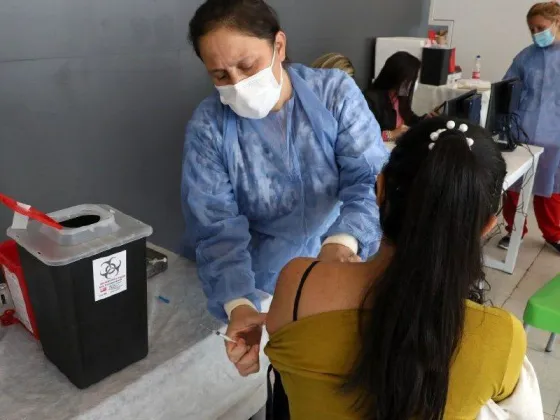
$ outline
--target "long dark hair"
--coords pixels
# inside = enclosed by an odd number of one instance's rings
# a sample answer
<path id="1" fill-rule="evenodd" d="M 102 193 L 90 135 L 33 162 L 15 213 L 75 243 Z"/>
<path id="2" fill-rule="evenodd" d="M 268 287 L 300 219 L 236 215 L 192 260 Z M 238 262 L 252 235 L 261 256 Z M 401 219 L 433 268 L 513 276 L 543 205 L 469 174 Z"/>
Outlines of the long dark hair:
<path id="1" fill-rule="evenodd" d="M 481 235 L 485 226 L 498 211 L 506 166 L 499 150 L 488 132 L 480 127 L 457 121 L 469 125 L 466 135 L 455 129 L 443 132 L 435 143 L 433 149 L 429 148 L 431 133 L 446 126 L 447 120 L 436 118 L 421 123 L 410 130 L 398 141 L 383 172 L 385 182 L 384 195 L 380 210 L 380 222 L 385 239 L 395 246 L 394 255 L 387 269 L 372 285 L 364 298 L 360 320 L 361 343 L 359 355 L 344 390 L 360 392 L 355 407 L 366 419 L 385 420 L 442 420 L 445 408 L 452 360 L 462 336 L 466 307 L 471 288 L 483 278 Z M 473 138 L 474 144 L 469 148 L 466 137 Z"/>
<path id="2" fill-rule="evenodd" d="M 406 52 L 402 51 L 394 54 L 388 59 L 377 77 L 371 85 L 371 89 L 376 90 L 385 91 L 389 96 L 389 92 L 394 92 L 398 95 L 402 86 L 407 87 L 408 90 L 405 96 L 399 96 L 399 112 L 407 124 L 412 118 L 412 102 L 415 84 L 418 78 L 421 66 L 421 60 Z"/>
<path id="3" fill-rule="evenodd" d="M 273 45 L 277 35 L 281 28 L 278 17 L 274 9 L 262 0 L 206 0 L 197 10 L 189 25 L 189 40 L 193 47 L 198 57 L 200 58 L 200 38 L 217 28 L 221 26 L 225 26 L 233 28 L 248 35 L 267 40 Z"/>

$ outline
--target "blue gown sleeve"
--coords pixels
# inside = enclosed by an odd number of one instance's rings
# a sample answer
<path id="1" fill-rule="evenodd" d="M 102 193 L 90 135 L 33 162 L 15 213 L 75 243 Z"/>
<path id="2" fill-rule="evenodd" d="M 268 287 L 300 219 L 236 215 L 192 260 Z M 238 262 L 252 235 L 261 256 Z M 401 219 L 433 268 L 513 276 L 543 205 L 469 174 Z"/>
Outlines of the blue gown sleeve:
<path id="1" fill-rule="evenodd" d="M 517 78 L 523 80 L 523 72 L 522 59 L 523 53 L 520 53 L 513 61 L 504 78 L 504 80 L 508 79 Z"/>
<path id="2" fill-rule="evenodd" d="M 359 243 L 359 255 L 363 260 L 375 252 L 381 237 L 379 223 L 379 211 L 376 201 L 374 190 L 374 184 L 377 176 L 381 171 L 388 157 L 388 151 L 383 143 L 379 124 L 375 119 L 361 91 L 351 78 L 346 77 L 341 84 L 336 94 L 338 98 L 334 108 L 335 117 L 338 121 L 338 134 L 335 146 L 336 159 L 339 169 L 339 198 L 342 203 L 340 215 L 328 231 L 326 236 L 344 233 L 349 234 L 356 238 Z"/>
<path id="3" fill-rule="evenodd" d="M 248 246 L 250 241 L 249 224 L 247 218 L 239 213 L 238 207 L 220 149 L 221 133 L 218 129 L 215 117 L 197 114 L 193 118 L 187 128 L 183 164 L 182 187 L 182 199 L 186 214 L 191 213 L 187 218 L 187 230 L 190 235 L 195 235 L 196 257 L 199 278 L 202 282 L 204 291 L 208 299 L 208 309 L 216 317 L 224 321 L 228 318 L 222 305 L 233 299 L 244 297 L 260 308 L 260 303 L 255 294 L 255 283 Z"/>

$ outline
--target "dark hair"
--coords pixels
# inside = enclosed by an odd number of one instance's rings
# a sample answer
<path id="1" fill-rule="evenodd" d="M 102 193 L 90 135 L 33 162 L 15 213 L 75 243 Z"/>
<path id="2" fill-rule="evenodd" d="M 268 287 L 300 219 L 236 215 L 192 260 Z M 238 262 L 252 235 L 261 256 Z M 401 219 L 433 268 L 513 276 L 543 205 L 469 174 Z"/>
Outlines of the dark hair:
<path id="1" fill-rule="evenodd" d="M 380 207 L 380 222 L 385 239 L 395 246 L 394 256 L 383 274 L 373 282 L 363 301 L 360 319 L 360 351 L 344 389 L 360 393 L 355 407 L 366 419 L 385 420 L 401 420 L 415 418 L 422 420 L 442 420 L 445 408 L 452 360 L 462 336 L 466 307 L 471 288 L 484 278 L 481 237 L 485 224 L 498 212 L 506 167 L 504 159 L 489 132 L 480 127 L 456 120 L 469 126 L 465 134 L 455 129 L 443 132 L 430 151 L 431 133 L 446 127 L 447 119 L 435 118 L 423 122 L 409 130 L 397 143 L 383 172 L 385 181 L 384 198 Z M 466 137 L 474 139 L 472 149 L 468 146 Z"/>
<path id="2" fill-rule="evenodd" d="M 248 35 L 267 40 L 273 45 L 277 34 L 281 29 L 280 25 L 276 12 L 268 4 L 261 0 L 206 0 L 197 10 L 189 25 L 189 40 L 193 47 L 198 57 L 200 58 L 200 47 L 199 49 L 200 38 L 217 28 L 221 26 L 230 27 Z"/>
<path id="3" fill-rule="evenodd" d="M 404 97 L 400 97 L 399 104 L 399 112 L 407 124 L 412 119 L 413 113 L 411 108 L 415 83 L 418 78 L 421 66 L 421 61 L 412 55 L 404 51 L 400 51 L 388 58 L 384 66 L 375 80 L 371 85 L 371 89 L 389 92 L 394 91 L 398 94 L 401 87 L 408 86 L 408 94 Z"/>

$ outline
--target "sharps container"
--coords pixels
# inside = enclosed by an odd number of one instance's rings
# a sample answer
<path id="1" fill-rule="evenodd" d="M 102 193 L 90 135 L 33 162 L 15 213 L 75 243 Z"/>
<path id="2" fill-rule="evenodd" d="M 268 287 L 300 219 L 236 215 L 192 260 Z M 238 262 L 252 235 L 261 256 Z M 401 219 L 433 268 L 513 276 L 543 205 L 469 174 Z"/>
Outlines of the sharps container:
<path id="1" fill-rule="evenodd" d="M 28 206 L 0 195 L 0 200 L 15 211 L 12 227 L 7 230 L 7 235 L 16 241 L 32 307 L 34 311 L 44 354 L 77 387 L 83 389 L 144 358 L 148 353 L 146 257 L 146 238 L 152 234 L 152 228 L 106 205 L 81 205 L 45 215 Z"/>

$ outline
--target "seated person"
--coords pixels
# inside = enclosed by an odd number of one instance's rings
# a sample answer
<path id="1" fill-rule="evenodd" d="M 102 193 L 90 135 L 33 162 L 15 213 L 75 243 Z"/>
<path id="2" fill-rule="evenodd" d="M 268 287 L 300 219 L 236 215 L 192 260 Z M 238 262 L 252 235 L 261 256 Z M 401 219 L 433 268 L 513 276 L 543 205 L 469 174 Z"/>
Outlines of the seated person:
<path id="1" fill-rule="evenodd" d="M 321 69 L 338 69 L 343 71 L 347 73 L 350 77 L 354 78 L 355 72 L 354 67 L 349 59 L 343 55 L 338 53 L 327 53 L 316 60 L 312 63 L 311 67 Z"/>
<path id="2" fill-rule="evenodd" d="M 481 240 L 496 224 L 506 167 L 503 157 L 487 131 L 474 125 L 434 118 L 415 126 L 400 138 L 376 184 L 383 238 L 379 253 L 367 263 L 334 263 L 298 258 L 288 264 L 279 277 L 267 322 L 270 339 L 265 351 L 280 377 L 287 396 L 291 420 L 322 419 L 475 419 L 483 406 L 490 401 L 500 402 L 512 394 L 519 379 L 526 348 L 526 337 L 521 322 L 503 309 L 482 306 L 481 291 L 475 288 L 484 277 Z"/>
<path id="3" fill-rule="evenodd" d="M 407 52 L 397 52 L 388 59 L 377 77 L 364 93 L 370 108 L 380 125 L 384 141 L 393 141 L 414 125 L 421 121 L 424 117 L 417 116 L 412 110 L 411 106 L 414 92 L 416 88 L 422 61 Z"/>

